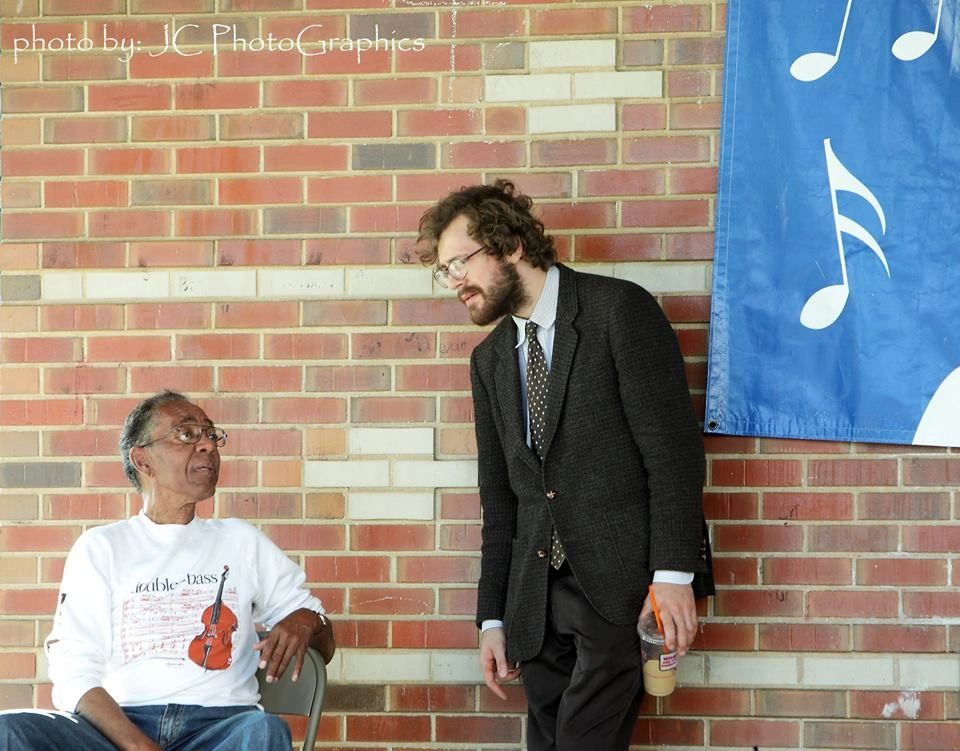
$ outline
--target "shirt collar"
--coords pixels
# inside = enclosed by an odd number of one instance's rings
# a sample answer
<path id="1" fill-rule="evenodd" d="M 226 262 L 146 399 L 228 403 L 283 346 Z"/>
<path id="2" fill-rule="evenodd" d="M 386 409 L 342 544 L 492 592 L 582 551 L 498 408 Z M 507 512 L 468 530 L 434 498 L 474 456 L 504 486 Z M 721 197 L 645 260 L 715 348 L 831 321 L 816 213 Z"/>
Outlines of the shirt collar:
<path id="1" fill-rule="evenodd" d="M 529 320 L 534 322 L 539 327 L 545 329 L 551 329 L 555 324 L 557 312 L 559 289 L 559 280 L 560 274 L 557 266 L 552 266 L 547 272 L 543 290 L 530 316 Z M 517 316 L 512 316 L 514 322 L 518 329 L 518 335 L 517 348 L 523 344 L 526 336 L 525 327 L 528 320 Z"/>

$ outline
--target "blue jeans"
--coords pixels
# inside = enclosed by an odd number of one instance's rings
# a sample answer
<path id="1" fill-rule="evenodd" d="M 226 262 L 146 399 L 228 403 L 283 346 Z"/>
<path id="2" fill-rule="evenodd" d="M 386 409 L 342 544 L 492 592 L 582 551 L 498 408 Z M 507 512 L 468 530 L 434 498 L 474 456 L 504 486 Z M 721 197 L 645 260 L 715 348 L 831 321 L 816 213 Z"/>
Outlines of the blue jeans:
<path id="1" fill-rule="evenodd" d="M 253 706 L 215 707 L 170 704 L 151 706 L 123 707 L 125 714 L 148 737 L 166 751 L 291 751 L 291 737 L 287 725 L 280 717 L 263 712 Z M 88 751 L 116 751 L 115 746 L 92 725 L 76 714 L 44 710 L 0 711 L 0 751 L 62 751 L 67 748 Z"/>

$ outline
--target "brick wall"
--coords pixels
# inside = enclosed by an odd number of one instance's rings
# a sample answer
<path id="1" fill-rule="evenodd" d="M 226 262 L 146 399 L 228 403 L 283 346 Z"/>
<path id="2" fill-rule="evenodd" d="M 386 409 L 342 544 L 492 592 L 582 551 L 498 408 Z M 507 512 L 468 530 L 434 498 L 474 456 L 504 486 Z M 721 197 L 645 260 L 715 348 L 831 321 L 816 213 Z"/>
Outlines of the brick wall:
<path id="1" fill-rule="evenodd" d="M 209 513 L 249 518 L 303 565 L 311 585 L 337 617 L 338 652 L 321 737 L 335 748 L 517 748 L 524 739 L 522 692 L 505 705 L 478 686 L 472 616 L 478 565 L 479 521 L 467 362 L 482 334 L 412 255 L 417 220 L 427 206 L 450 188 L 507 175 L 535 197 L 565 259 L 577 267 L 636 280 L 657 294 L 679 335 L 698 409 L 703 402 L 725 7 L 716 0 L 472 3 L 388 0 L 0 0 L 3 243 L 0 255 L 0 708 L 50 704 L 42 651 L 66 551 L 82 530 L 138 511 L 114 453 L 118 427 L 134 401 L 164 386 L 192 393 L 230 434 L 220 492 Z M 960 639 L 958 459 L 946 451 L 889 446 L 710 437 L 707 496 L 720 592 L 707 609 L 697 650 L 682 662 L 680 690 L 662 702 L 646 699 L 634 738 L 637 748 L 953 749 L 960 746 Z"/>

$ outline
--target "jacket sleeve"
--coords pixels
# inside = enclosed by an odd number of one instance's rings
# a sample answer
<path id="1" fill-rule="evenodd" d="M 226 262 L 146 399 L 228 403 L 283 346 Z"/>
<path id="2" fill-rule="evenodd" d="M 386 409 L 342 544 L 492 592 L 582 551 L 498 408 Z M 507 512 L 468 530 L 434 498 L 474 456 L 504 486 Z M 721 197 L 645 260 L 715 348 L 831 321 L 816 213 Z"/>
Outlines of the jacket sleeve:
<path id="1" fill-rule="evenodd" d="M 647 291 L 636 285 L 624 285 L 620 296 L 610 307 L 610 343 L 618 375 L 620 395 L 631 432 L 640 450 L 648 478 L 650 501 L 650 570 L 705 571 L 706 561 L 701 555 L 702 531 L 702 493 L 705 476 L 705 461 L 702 437 L 692 405 L 684 370 L 684 364 L 675 333 L 655 300 Z"/>
<path id="2" fill-rule="evenodd" d="M 493 416 L 490 394 L 481 376 L 477 352 L 475 349 L 471 359 L 471 377 L 475 418 L 475 428 L 478 451 L 478 481 L 483 519 L 481 553 L 481 571 L 478 589 L 476 624 L 479 628 L 484 620 L 503 620 L 506 600 L 513 539 L 516 533 L 516 498 L 510 486 L 507 462 Z"/>
<path id="3" fill-rule="evenodd" d="M 49 674 L 53 684 L 52 699 L 56 708 L 73 713 L 81 697 L 90 690 L 101 686 L 112 644 L 110 571 L 112 564 L 107 547 L 87 534 L 79 538 L 68 556 L 64 570 L 53 627 L 44 644 Z"/>

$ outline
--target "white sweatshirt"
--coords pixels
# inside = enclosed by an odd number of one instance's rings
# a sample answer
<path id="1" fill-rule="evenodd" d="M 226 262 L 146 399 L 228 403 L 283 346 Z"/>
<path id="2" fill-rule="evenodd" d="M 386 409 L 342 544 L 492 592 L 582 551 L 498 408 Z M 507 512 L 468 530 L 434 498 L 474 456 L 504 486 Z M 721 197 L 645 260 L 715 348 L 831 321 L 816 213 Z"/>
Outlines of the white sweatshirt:
<path id="1" fill-rule="evenodd" d="M 255 673 L 259 656 L 251 647 L 257 641 L 256 624 L 273 625 L 300 607 L 324 613 L 321 603 L 302 586 L 306 576 L 274 543 L 250 524 L 236 519 L 195 519 L 186 525 L 156 525 L 142 512 L 136 517 L 87 531 L 77 540 L 66 561 L 54 626 L 45 643 L 55 707 L 73 712 L 80 698 L 92 688 L 103 687 L 120 705 L 189 704 L 208 706 L 253 705 L 259 698 Z M 231 651 L 221 639 L 219 648 L 208 651 L 207 668 L 189 658 L 190 643 L 207 631 L 201 617 L 214 603 L 223 583 L 219 623 L 222 631 L 233 613 L 237 630 L 225 629 L 233 641 Z M 194 653 L 199 654 L 209 641 L 202 637 Z M 211 670 L 217 656 L 228 666 Z"/>

